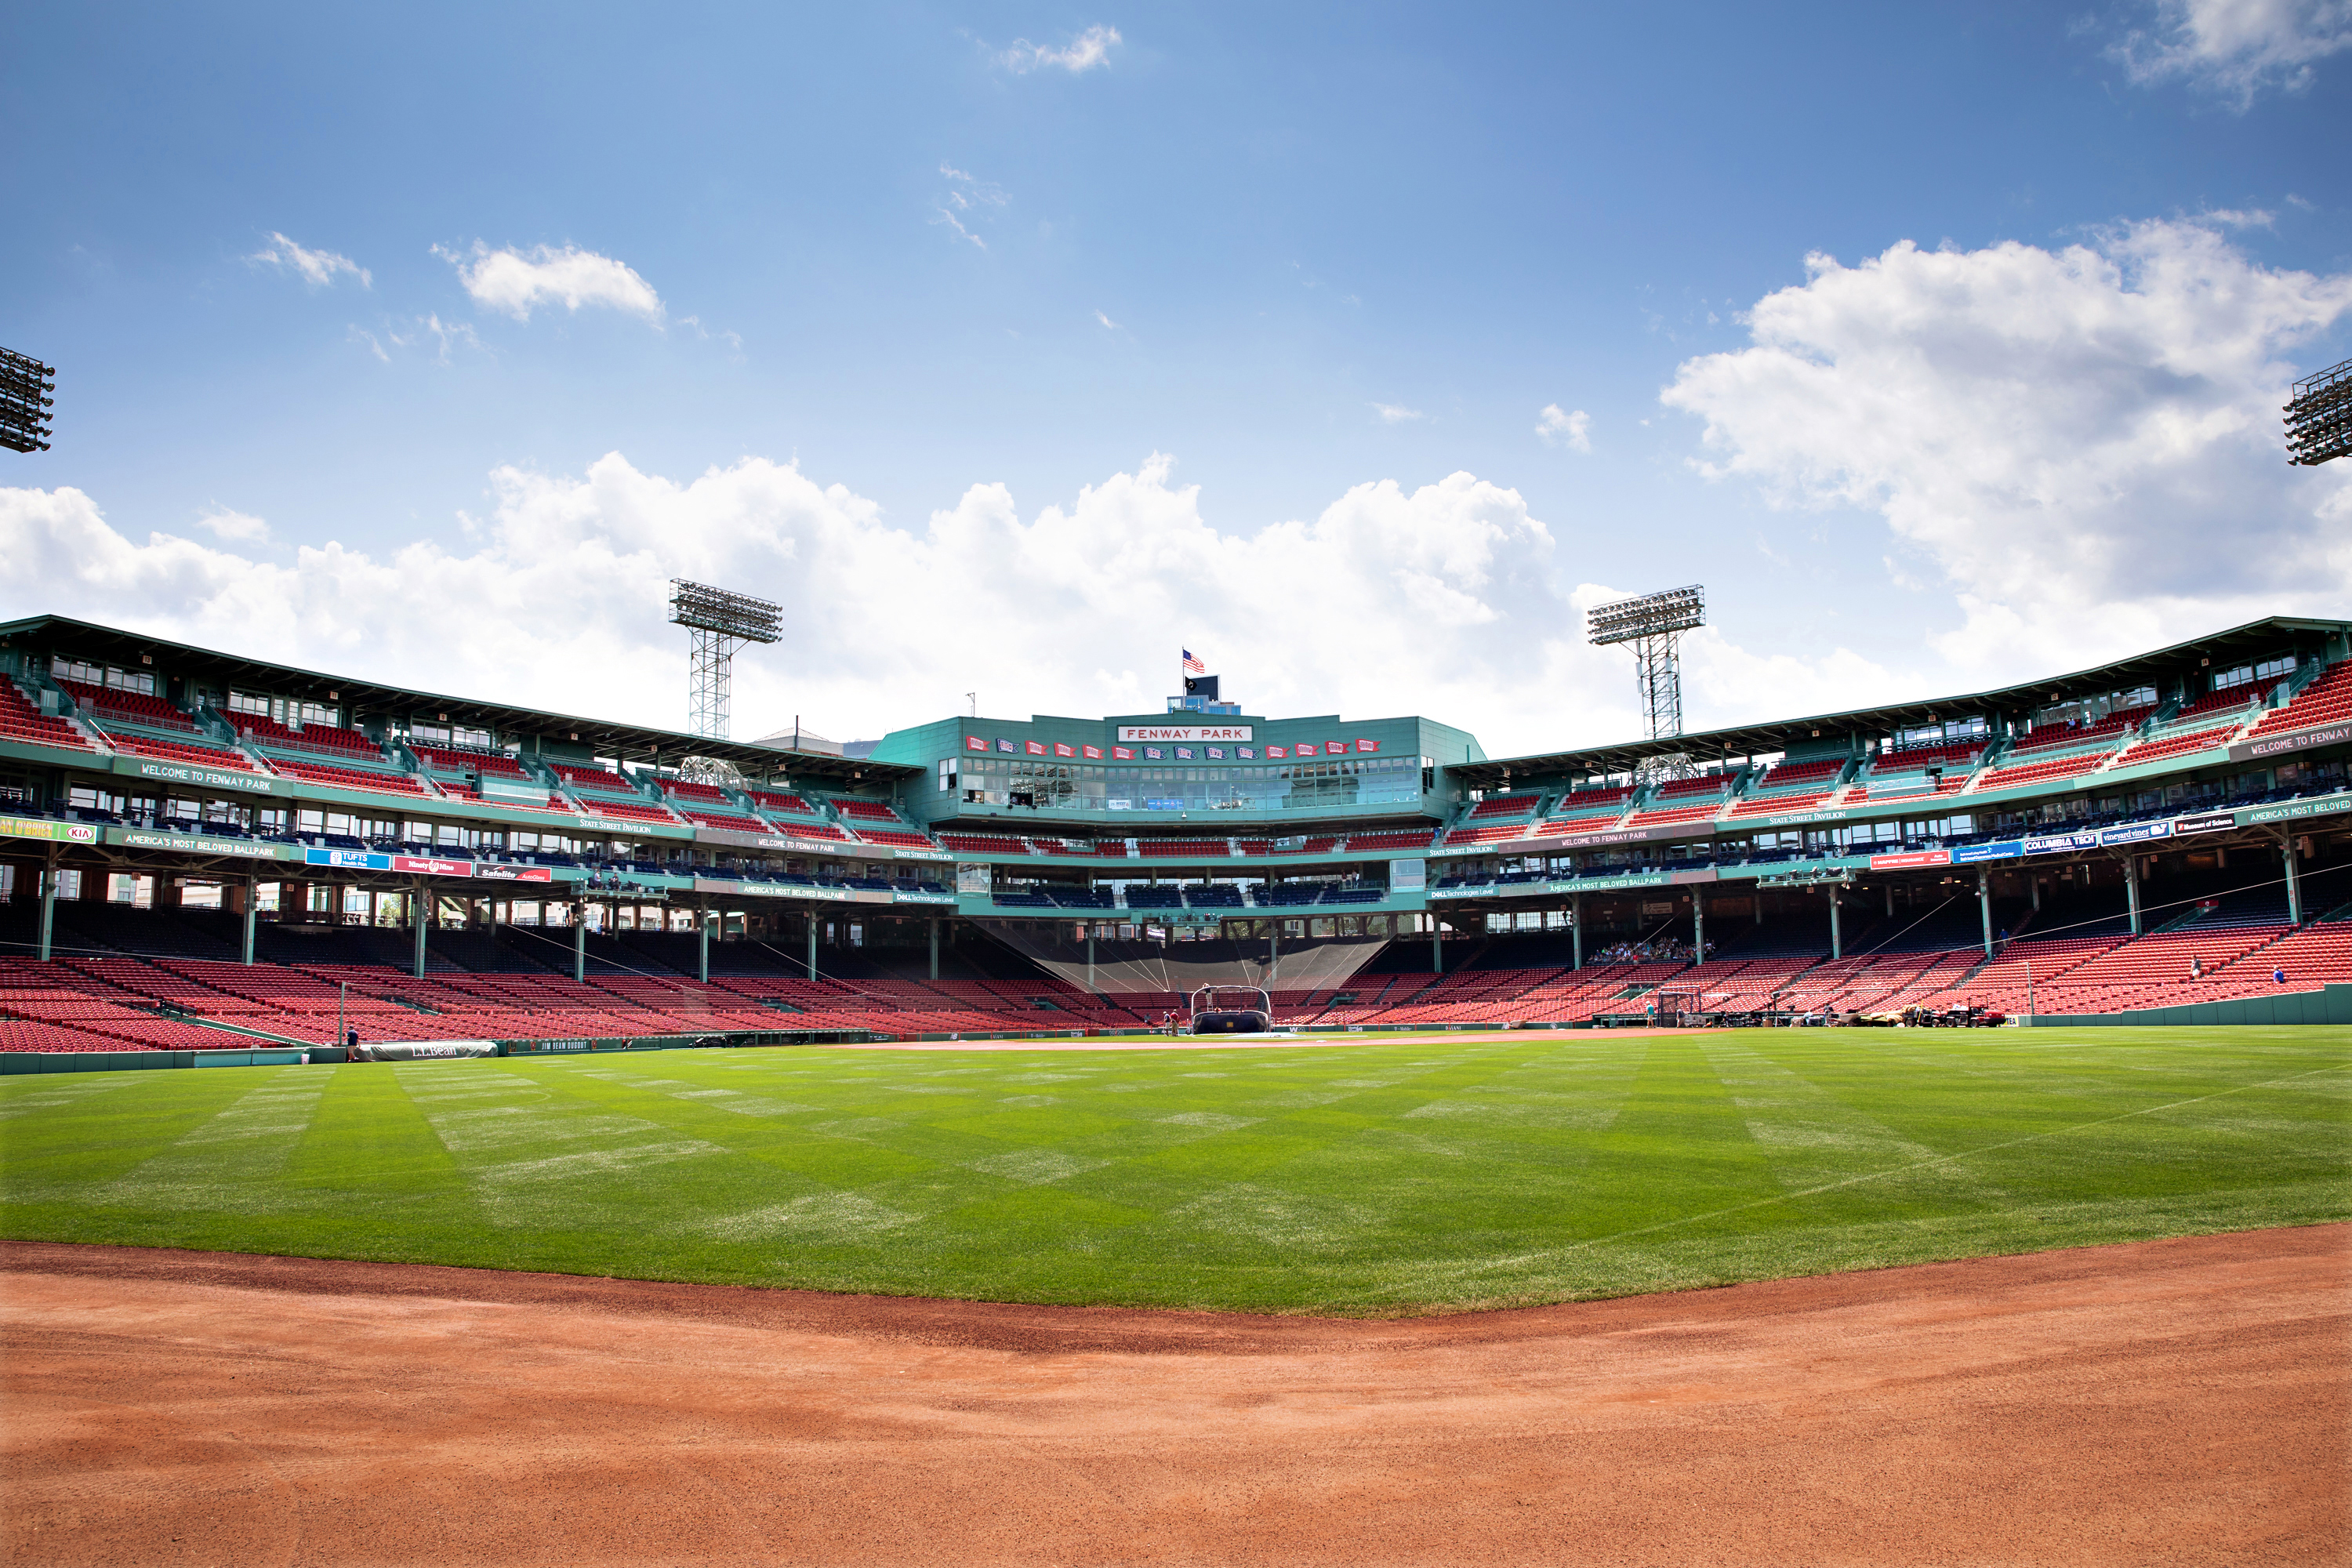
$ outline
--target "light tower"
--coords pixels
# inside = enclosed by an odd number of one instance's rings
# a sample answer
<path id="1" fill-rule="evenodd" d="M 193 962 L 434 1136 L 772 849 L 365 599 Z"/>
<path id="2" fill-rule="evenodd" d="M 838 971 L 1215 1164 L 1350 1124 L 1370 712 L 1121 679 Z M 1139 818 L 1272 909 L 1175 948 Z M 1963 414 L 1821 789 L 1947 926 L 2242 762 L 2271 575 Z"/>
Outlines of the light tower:
<path id="1" fill-rule="evenodd" d="M 55 368 L 27 356 L 0 348 L 0 447 L 26 453 L 49 450 L 52 398 L 45 395 L 54 390 Z"/>
<path id="2" fill-rule="evenodd" d="M 2294 397 L 2284 408 L 2290 465 L 2315 466 L 2352 453 L 2352 361 L 2347 361 L 2294 384 Z"/>
<path id="3" fill-rule="evenodd" d="M 1613 601 L 1588 611 L 1588 637 L 1592 646 L 1633 645 L 1639 696 L 1649 740 L 1680 737 L 1683 728 L 1678 647 L 1681 633 L 1705 625 L 1704 589 L 1697 584 Z M 1643 779 L 1685 776 L 1690 770 L 1690 758 L 1678 752 L 1648 758 L 1636 770 Z"/>
<path id="4" fill-rule="evenodd" d="M 688 627 L 692 640 L 688 731 L 696 736 L 720 741 L 730 739 L 730 693 L 732 658 L 738 646 L 747 642 L 774 644 L 781 637 L 781 605 L 708 585 L 672 579 L 671 622 Z M 683 770 L 690 776 L 722 769 L 713 759 L 688 758 Z"/>

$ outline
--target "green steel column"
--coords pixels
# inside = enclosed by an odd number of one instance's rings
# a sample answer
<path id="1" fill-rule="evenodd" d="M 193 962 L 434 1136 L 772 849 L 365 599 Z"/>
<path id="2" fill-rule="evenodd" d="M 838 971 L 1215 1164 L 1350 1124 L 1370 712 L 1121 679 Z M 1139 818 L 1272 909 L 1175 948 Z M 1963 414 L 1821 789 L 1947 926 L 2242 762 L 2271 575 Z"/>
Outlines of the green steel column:
<path id="1" fill-rule="evenodd" d="M 1572 968 L 1580 972 L 1584 965 L 1584 948 L 1582 933 L 1582 914 L 1583 896 L 1580 892 L 1572 894 L 1570 906 L 1571 922 Z"/>
<path id="2" fill-rule="evenodd" d="M 1441 935 L 1441 925 L 1436 916 L 1432 914 L 1432 973 L 1443 973 Z"/>
<path id="3" fill-rule="evenodd" d="M 1694 951 L 1696 962 L 1706 962 L 1706 944 L 1704 939 L 1704 897 L 1695 889 L 1691 895 L 1695 932 Z"/>
<path id="4" fill-rule="evenodd" d="M 2290 923 L 2298 926 L 2303 923 L 2304 917 L 2299 881 L 2299 873 L 2294 837 L 2288 836 L 2282 839 L 2281 845 L 2284 866 Z"/>
<path id="5" fill-rule="evenodd" d="M 1830 928 L 1832 949 L 1832 960 L 1842 958 L 1842 938 L 1840 889 L 1833 883 L 1828 889 L 1830 904 Z"/>
<path id="6" fill-rule="evenodd" d="M 1095 932 L 1093 924 L 1089 922 L 1086 944 L 1087 963 L 1087 989 L 1092 993 L 1096 988 Z M 937 979 L 936 963 L 932 978 Z"/>
<path id="7" fill-rule="evenodd" d="M 815 911 L 813 908 L 807 916 L 807 978 L 813 981 L 818 978 L 818 923 Z"/>
<path id="8" fill-rule="evenodd" d="M 935 917 L 929 921 L 929 979 L 934 982 L 940 980 L 940 921 Z M 1089 952 L 1089 989 L 1092 983 L 1091 940 L 1090 934 L 1088 946 Z"/>
<path id="9" fill-rule="evenodd" d="M 41 893 L 38 929 L 37 956 L 44 963 L 51 959 L 58 877 L 56 852 L 52 850 L 41 872 Z"/>
<path id="10" fill-rule="evenodd" d="M 419 878 L 412 896 L 413 952 L 413 975 L 422 980 L 426 972 L 428 931 L 433 911 L 432 902 L 423 879 Z"/>
<path id="11" fill-rule="evenodd" d="M 1980 867 L 1979 876 L 1979 884 L 1983 952 L 1989 960 L 1993 956 L 1994 945 L 1993 924 L 1990 892 L 1989 869 Z"/>
<path id="12" fill-rule="evenodd" d="M 709 952 L 710 910 L 705 906 L 698 910 L 698 975 L 699 983 L 708 985 L 709 977 Z"/>
<path id="13" fill-rule="evenodd" d="M 2137 858 L 2137 853 L 2127 853 L 2124 858 L 2124 867 L 2126 889 L 2129 931 L 2134 938 L 2143 934 L 2143 927 Z"/>
<path id="14" fill-rule="evenodd" d="M 584 984 L 586 959 L 585 946 L 587 905 L 583 902 L 574 904 L 572 910 L 574 934 L 573 953 L 574 983 Z"/>
<path id="15" fill-rule="evenodd" d="M 2042 906 L 2042 899 L 2040 889 L 2041 878 L 2039 872 L 2029 874 L 2029 881 L 2031 906 L 2033 911 L 2039 912 Z"/>
<path id="16" fill-rule="evenodd" d="M 242 941 L 242 962 L 247 965 L 254 964 L 257 942 L 257 878 L 248 874 L 245 887 Z"/>

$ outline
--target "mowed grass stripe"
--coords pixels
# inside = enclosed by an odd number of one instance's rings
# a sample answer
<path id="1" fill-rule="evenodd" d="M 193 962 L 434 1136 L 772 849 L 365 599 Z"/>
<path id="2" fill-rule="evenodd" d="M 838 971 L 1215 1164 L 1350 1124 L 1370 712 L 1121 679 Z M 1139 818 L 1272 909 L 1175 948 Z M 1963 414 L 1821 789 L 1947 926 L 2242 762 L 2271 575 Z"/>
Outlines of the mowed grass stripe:
<path id="1" fill-rule="evenodd" d="M 1526 1040 L 1494 1035 L 1299 1049 L 950 1055 L 802 1049 L 110 1076 L 122 1088 L 62 1093 L 49 1079 L 0 1080 L 0 1223 L 9 1234 L 972 1298 L 1336 1312 L 1413 1310 L 1556 1300 L 2050 1246 L 2344 1217 L 2352 1030 L 1823 1032 Z M 272 1174 L 256 1137 L 183 1142 L 276 1075 L 324 1087 L 304 1125 L 290 1131 L 292 1102 L 265 1093 L 240 1124 L 288 1139 Z M 212 1163 L 144 1195 L 120 1187 L 122 1172 L 214 1146 Z"/>

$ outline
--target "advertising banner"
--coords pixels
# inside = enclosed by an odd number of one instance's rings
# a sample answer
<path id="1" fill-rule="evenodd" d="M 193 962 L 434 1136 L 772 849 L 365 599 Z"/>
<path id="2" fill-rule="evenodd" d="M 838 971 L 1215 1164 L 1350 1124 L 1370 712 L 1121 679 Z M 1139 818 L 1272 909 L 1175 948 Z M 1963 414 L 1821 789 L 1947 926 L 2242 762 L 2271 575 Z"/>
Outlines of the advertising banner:
<path id="1" fill-rule="evenodd" d="M 100 841 L 99 828 L 94 825 L 65 823 L 0 816 L 0 836 L 59 842 L 94 844 Z"/>
<path id="2" fill-rule="evenodd" d="M 2191 835 L 2233 829 L 2236 825 L 2236 814 L 2227 811 L 2219 811 L 2181 816 L 2173 820 L 2173 830 L 2176 835 Z"/>
<path id="3" fill-rule="evenodd" d="M 1879 855 L 1875 853 L 1869 858 L 1870 869 L 1881 869 L 1937 867 L 1952 864 L 1952 853 L 1946 850 L 1926 850 Z"/>
<path id="4" fill-rule="evenodd" d="M 453 878 L 470 878 L 474 873 L 474 865 L 471 861 L 439 858 L 394 855 L 390 858 L 390 869 L 395 872 Z"/>
<path id="5" fill-rule="evenodd" d="M 2141 842 L 2171 837 L 2173 830 L 2172 822 L 2165 821 L 2118 825 L 2099 829 L 2098 841 L 2102 847 Z"/>
<path id="6" fill-rule="evenodd" d="M 476 879 L 519 882 L 551 883 L 556 879 L 552 868 L 488 864 L 477 864 L 473 874 Z"/>
<path id="7" fill-rule="evenodd" d="M 313 847 L 306 850 L 302 858 L 310 865 L 354 869 L 386 870 L 390 868 L 391 858 L 387 855 L 366 851 Z"/>
<path id="8" fill-rule="evenodd" d="M 2023 840 L 2023 853 L 2029 856 L 2077 852 L 2098 847 L 2097 833 L 2085 831 L 2053 835 L 2030 836 Z"/>
<path id="9" fill-rule="evenodd" d="M 1960 847 L 1951 852 L 1952 864 L 1969 864 L 2018 857 L 2023 854 L 2023 843 L 2021 839 Z"/>

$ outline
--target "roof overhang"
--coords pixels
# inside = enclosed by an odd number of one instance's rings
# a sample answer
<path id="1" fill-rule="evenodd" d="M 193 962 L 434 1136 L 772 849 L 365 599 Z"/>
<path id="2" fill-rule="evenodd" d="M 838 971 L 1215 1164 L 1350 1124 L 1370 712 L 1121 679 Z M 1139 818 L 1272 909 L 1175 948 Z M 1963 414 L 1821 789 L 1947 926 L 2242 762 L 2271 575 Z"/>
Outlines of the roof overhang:
<path id="1" fill-rule="evenodd" d="M 2052 703 L 2159 682 L 2205 668 L 2223 668 L 2320 637 L 2339 637 L 2352 632 L 2352 621 L 2272 617 L 2063 676 L 1973 693 L 1690 733 L 1667 739 L 1637 741 L 1452 765 L 1447 774 L 1475 788 L 1490 787 L 1508 779 L 1627 772 L 1649 758 L 1685 753 L 1700 762 L 1773 753 L 1842 736 L 1886 734 L 1972 715 L 2018 715 Z"/>
<path id="2" fill-rule="evenodd" d="M 0 647 L 13 643 L 135 668 L 143 654 L 175 672 L 234 687 L 241 682 L 285 697 L 338 703 L 356 721 L 376 716 L 415 717 L 423 714 L 510 734 L 534 734 L 562 745 L 578 742 L 604 756 L 639 763 L 675 763 L 689 755 L 724 760 L 748 773 L 850 784 L 909 778 L 924 772 L 918 767 L 793 748 L 768 742 L 720 742 L 683 732 L 425 691 L 250 658 L 68 617 L 39 616 L 0 623 Z"/>

